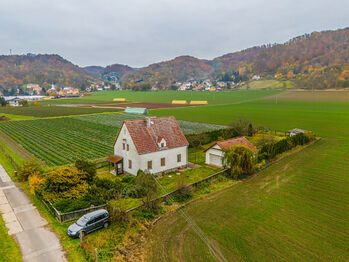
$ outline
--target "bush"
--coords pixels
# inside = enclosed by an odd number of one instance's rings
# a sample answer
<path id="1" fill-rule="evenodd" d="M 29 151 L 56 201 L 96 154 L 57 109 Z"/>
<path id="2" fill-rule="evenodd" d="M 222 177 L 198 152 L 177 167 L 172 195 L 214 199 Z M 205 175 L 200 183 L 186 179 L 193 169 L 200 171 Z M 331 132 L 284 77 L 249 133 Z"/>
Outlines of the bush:
<path id="1" fill-rule="evenodd" d="M 259 150 L 258 157 L 258 161 L 268 160 L 272 159 L 277 155 L 289 150 L 299 145 L 303 145 L 308 143 L 315 138 L 313 135 L 303 134 L 304 133 L 300 133 L 298 134 L 281 140 L 275 143 L 272 143 L 266 144 Z"/>
<path id="2" fill-rule="evenodd" d="M 99 199 L 97 198 L 92 200 L 83 198 L 84 199 L 63 199 L 53 204 L 54 207 L 59 211 L 63 213 L 74 211 L 82 209 L 88 208 L 92 205 L 96 206 L 100 205 L 105 204 L 105 200 L 104 202 L 103 199 Z"/>
<path id="3" fill-rule="evenodd" d="M 206 144 L 219 140 L 220 137 L 224 137 L 224 134 L 229 133 L 227 130 L 228 129 L 220 129 L 222 130 L 217 130 L 209 131 L 197 134 L 186 135 L 186 137 L 189 143 L 189 146 L 192 147 L 196 148 L 202 145 Z"/>
<path id="4" fill-rule="evenodd" d="M 111 221 L 113 222 L 114 221 L 122 223 L 128 222 L 129 220 L 129 214 L 124 211 L 120 209 L 114 207 L 108 204 L 106 208 L 109 213 Z"/>
<path id="5" fill-rule="evenodd" d="M 271 135 L 262 134 L 257 140 L 255 144 L 256 147 L 259 148 L 260 148 L 266 145 L 266 144 L 270 144 L 275 143 L 275 137 Z"/>
<path id="6" fill-rule="evenodd" d="M 33 175 L 34 174 L 41 174 L 43 171 L 43 169 L 40 162 L 39 161 L 35 159 L 31 159 L 31 160 L 24 162 L 19 171 L 19 180 L 22 181 L 28 181 L 29 176 Z"/>
<path id="7" fill-rule="evenodd" d="M 290 138 L 290 139 L 294 146 L 307 144 L 308 142 L 309 144 L 310 140 L 309 136 L 303 133 L 300 133 L 291 137 Z"/>
<path id="8" fill-rule="evenodd" d="M 35 173 L 30 175 L 28 180 L 29 182 L 30 190 L 31 194 L 38 194 L 40 195 L 41 188 L 43 184 L 44 180 L 44 178 L 39 175 L 41 174 L 37 173 Z"/>
<path id="9" fill-rule="evenodd" d="M 123 187 L 122 183 L 118 180 L 114 180 L 106 178 L 100 178 L 96 177 L 94 180 L 93 184 L 90 186 L 89 190 L 89 194 L 97 197 L 97 196 L 107 200 L 115 199 L 118 194 L 121 194 Z"/>
<path id="10" fill-rule="evenodd" d="M 237 179 L 241 177 L 243 175 L 250 174 L 254 171 L 255 165 L 255 156 L 253 151 L 249 148 L 245 146 L 233 146 L 226 150 L 225 149 L 224 155 L 222 161 L 224 167 L 228 169 L 228 171 L 233 178 Z"/>
<path id="11" fill-rule="evenodd" d="M 87 183 L 90 184 L 91 184 L 96 175 L 96 164 L 92 162 L 80 159 L 79 159 L 75 161 L 75 167 L 80 170 L 85 172 L 87 174 L 86 179 Z"/>
<path id="12" fill-rule="evenodd" d="M 192 198 L 193 196 L 193 191 L 192 187 L 188 186 L 183 184 L 183 185 L 180 186 L 177 191 L 173 196 L 174 201 L 181 203 L 182 203 Z"/>
<path id="13" fill-rule="evenodd" d="M 252 126 L 252 125 L 249 120 L 245 119 L 238 119 L 238 121 L 231 124 L 229 128 L 217 130 L 210 131 L 197 134 L 186 135 L 186 137 L 189 143 L 189 146 L 192 147 L 196 148 L 202 145 L 211 143 L 212 142 L 219 140 L 220 138 L 227 139 L 240 136 L 252 135 L 255 131 Z"/>
<path id="14" fill-rule="evenodd" d="M 130 184 L 134 184 L 135 178 L 134 176 L 129 175 L 125 175 L 122 179 L 122 183 Z"/>
<path id="15" fill-rule="evenodd" d="M 57 202 L 63 199 L 81 199 L 87 194 L 88 190 L 88 185 L 86 179 L 87 174 L 73 166 L 74 167 L 62 167 L 50 172 L 46 175 L 45 180 L 42 187 L 42 195 L 44 199 L 49 202 Z"/>
<path id="16" fill-rule="evenodd" d="M 153 220 L 156 216 L 157 215 L 156 211 L 151 208 L 140 208 L 142 209 L 135 210 L 132 214 L 132 215 L 135 219 L 146 220 Z"/>
<path id="17" fill-rule="evenodd" d="M 224 138 L 227 139 L 234 137 L 245 136 L 249 135 L 249 132 L 251 132 L 251 136 L 253 134 L 253 130 L 251 122 L 247 119 L 244 119 L 240 118 L 235 122 L 231 123 L 229 129 L 228 129 L 225 131 L 229 133 L 225 135 Z"/>

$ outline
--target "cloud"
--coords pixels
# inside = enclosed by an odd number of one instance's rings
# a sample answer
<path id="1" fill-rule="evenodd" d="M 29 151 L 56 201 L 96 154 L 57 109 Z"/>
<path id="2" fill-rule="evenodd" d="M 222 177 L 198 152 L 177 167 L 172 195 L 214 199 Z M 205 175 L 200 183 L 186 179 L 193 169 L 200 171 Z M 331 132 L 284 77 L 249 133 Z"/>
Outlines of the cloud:
<path id="1" fill-rule="evenodd" d="M 209 59 L 230 52 L 261 44 L 287 41 L 290 38 L 308 32 L 345 27 L 349 25 L 347 13 L 349 2 L 345 0 L 320 1 L 306 0 L 285 0 L 281 1 L 271 0 L 247 0 L 243 1 L 229 0 L 133 0 L 126 1 L 114 0 L 33 0 L 0 0 L 0 53 L 8 55 L 10 48 L 15 53 L 57 53 L 81 66 L 94 64 L 101 65 L 116 63 L 122 63 L 137 67 L 183 55 L 190 55 Z"/>

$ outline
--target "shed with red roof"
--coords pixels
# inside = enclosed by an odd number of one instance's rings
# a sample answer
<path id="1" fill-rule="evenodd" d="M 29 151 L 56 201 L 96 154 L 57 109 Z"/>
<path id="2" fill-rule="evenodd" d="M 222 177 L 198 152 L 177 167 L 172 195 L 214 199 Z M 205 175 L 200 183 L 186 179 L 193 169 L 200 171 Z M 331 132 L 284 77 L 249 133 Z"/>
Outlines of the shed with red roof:
<path id="1" fill-rule="evenodd" d="M 224 155 L 224 151 L 234 146 L 245 146 L 252 150 L 252 151 L 257 152 L 257 151 L 256 147 L 252 144 L 244 137 L 238 137 L 240 138 L 235 138 L 222 141 L 218 141 L 213 144 L 212 146 L 205 150 L 206 155 L 205 158 L 205 163 L 209 165 L 212 165 L 222 167 L 222 159 Z"/>

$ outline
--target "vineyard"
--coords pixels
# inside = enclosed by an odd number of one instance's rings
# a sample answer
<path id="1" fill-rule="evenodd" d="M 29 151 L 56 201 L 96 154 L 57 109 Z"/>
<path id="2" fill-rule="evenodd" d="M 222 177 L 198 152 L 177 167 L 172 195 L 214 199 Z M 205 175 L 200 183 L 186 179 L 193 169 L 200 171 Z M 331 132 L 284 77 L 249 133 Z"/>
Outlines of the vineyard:
<path id="1" fill-rule="evenodd" d="M 118 129 L 121 125 L 123 120 L 137 118 L 136 116 L 121 114 L 102 114 L 98 115 L 94 115 L 71 117 L 17 121 L 8 121 L 0 123 L 0 130 L 9 136 L 19 144 L 34 155 L 45 162 L 49 165 L 64 165 L 74 162 L 77 158 L 88 159 L 96 159 L 108 156 L 113 153 L 113 145 Z M 179 121 L 179 123 L 185 133 L 189 134 L 222 128 L 222 126 L 198 123 L 186 121 Z"/>
<path id="2" fill-rule="evenodd" d="M 94 123 L 96 124 L 100 124 L 117 127 L 120 127 L 124 120 L 142 118 L 142 116 L 138 116 L 126 114 L 101 114 L 100 115 L 96 115 L 80 116 L 73 118 Z M 194 134 L 203 132 L 216 130 L 225 128 L 225 126 L 219 125 L 202 123 L 187 121 L 177 120 L 182 130 L 186 134 Z"/>
<path id="3" fill-rule="evenodd" d="M 42 119 L 38 120 L 14 121 L 10 121 L 0 124 L 0 130 L 7 134 L 18 143 L 37 157 L 43 160 L 49 165 L 62 165 L 70 163 L 74 161 L 78 158 L 89 159 L 94 159 L 111 154 L 113 150 L 112 145 L 117 131 L 114 127 L 103 125 L 97 125 L 89 122 L 67 117 L 67 118 Z"/>
<path id="4" fill-rule="evenodd" d="M 0 113 L 18 115 L 38 117 L 50 117 L 61 116 L 78 115 L 98 113 L 109 112 L 115 112 L 120 111 L 120 109 L 110 108 L 103 108 L 81 107 L 74 107 L 52 106 L 31 106 L 27 107 L 0 107 Z"/>

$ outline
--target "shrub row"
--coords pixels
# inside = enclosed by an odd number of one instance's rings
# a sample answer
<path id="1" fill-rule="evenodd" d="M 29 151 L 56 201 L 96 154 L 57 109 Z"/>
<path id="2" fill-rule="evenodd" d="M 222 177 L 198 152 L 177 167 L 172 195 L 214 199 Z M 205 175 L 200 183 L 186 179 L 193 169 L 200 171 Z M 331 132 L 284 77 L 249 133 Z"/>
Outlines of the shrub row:
<path id="1" fill-rule="evenodd" d="M 221 139 L 221 138 L 226 139 L 232 138 L 227 134 L 230 134 L 229 129 L 221 129 L 217 130 L 209 131 L 197 134 L 186 135 L 187 140 L 188 140 L 190 148 L 191 147 L 197 147 L 201 145 L 207 144 Z"/>
<path id="2" fill-rule="evenodd" d="M 306 144 L 315 139 L 313 135 L 310 133 L 299 133 L 297 135 L 283 139 L 277 142 L 264 145 L 259 151 L 258 156 L 258 160 L 260 161 L 273 159 L 275 156 L 279 154 L 289 150 L 299 145 L 303 145 Z"/>

